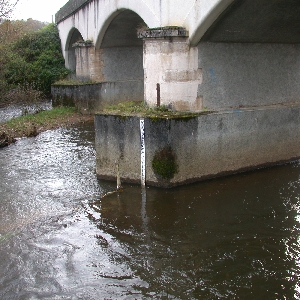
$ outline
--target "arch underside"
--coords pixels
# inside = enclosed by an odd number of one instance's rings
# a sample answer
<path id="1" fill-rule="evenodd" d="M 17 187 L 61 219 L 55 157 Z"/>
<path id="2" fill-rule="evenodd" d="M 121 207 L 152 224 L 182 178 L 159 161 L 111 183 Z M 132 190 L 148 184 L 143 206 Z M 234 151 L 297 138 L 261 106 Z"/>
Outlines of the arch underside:
<path id="1" fill-rule="evenodd" d="M 145 24 L 143 20 L 139 15 L 134 12 L 130 10 L 123 10 L 111 21 L 104 35 L 103 39 L 101 43 L 100 48 L 125 47 L 140 47 L 143 45 L 142 40 L 137 38 L 137 28 L 143 24 Z"/>
<path id="2" fill-rule="evenodd" d="M 214 110 L 222 109 L 246 107 L 256 107 L 288 103 L 298 103 L 300 98 L 300 88 L 299 84 L 300 76 L 299 68 L 300 64 L 300 0 L 235 0 L 219 17 L 206 32 L 198 44 L 199 56 L 199 66 L 203 71 L 203 82 L 198 89 L 198 95 L 203 97 L 204 106 Z"/>
<path id="3" fill-rule="evenodd" d="M 251 43 L 300 43 L 300 4 L 299 0 L 235 0 L 218 18 L 207 31 L 202 38 L 201 41 L 238 43 L 242 42 Z"/>
<path id="4" fill-rule="evenodd" d="M 75 49 L 73 46 L 73 44 L 79 41 L 82 41 L 83 39 L 83 38 L 80 32 L 76 28 L 72 28 L 69 34 L 66 44 L 65 49 L 67 53 L 67 67 L 73 72 L 77 71 L 76 70 L 76 60 Z"/>
<path id="5" fill-rule="evenodd" d="M 95 44 L 97 49 L 99 47 L 100 58 L 102 62 L 100 73 L 101 72 L 106 91 L 104 97 L 106 102 L 137 101 L 143 100 L 144 90 L 143 54 L 143 41 L 137 38 L 137 27 L 145 23 L 139 15 L 132 11 L 127 9 L 123 9 L 117 13 L 112 15 L 113 18 L 108 25 L 102 40 L 98 39 L 99 45 Z"/>

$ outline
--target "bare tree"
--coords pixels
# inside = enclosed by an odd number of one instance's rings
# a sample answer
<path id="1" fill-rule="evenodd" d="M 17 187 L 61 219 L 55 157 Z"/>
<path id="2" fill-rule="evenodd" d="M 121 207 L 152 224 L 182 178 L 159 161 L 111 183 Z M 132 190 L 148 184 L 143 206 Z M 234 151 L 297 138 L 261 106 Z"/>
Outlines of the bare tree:
<path id="1" fill-rule="evenodd" d="M 19 1 L 20 0 L 0 0 L 0 21 L 1 23 L 3 19 L 5 19 L 9 18 L 12 12 Z"/>

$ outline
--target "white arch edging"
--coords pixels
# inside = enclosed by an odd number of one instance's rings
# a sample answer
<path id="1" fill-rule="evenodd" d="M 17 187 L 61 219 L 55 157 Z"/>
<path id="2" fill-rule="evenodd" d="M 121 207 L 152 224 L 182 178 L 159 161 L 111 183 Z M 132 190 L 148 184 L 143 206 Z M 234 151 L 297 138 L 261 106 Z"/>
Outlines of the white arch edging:
<path id="1" fill-rule="evenodd" d="M 184 21 L 182 26 L 189 30 L 189 38 L 191 46 L 196 46 L 199 42 L 205 33 L 212 25 L 217 19 L 235 0 L 212 0 L 206 1 L 200 0 L 196 0 L 194 5 L 190 12 Z"/>

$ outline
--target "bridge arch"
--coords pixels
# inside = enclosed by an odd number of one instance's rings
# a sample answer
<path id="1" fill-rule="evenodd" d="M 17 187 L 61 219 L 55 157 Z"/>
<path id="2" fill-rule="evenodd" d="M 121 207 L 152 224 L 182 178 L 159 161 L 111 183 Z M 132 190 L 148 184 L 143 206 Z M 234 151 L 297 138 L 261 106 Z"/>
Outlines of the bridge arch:
<path id="1" fill-rule="evenodd" d="M 235 0 L 218 0 L 202 1 L 196 0 L 188 15 L 184 21 L 183 26 L 187 28 L 189 31 L 190 38 L 189 38 L 191 46 L 196 46 L 199 42 L 208 29 L 212 26 L 217 19 Z"/>
<path id="2" fill-rule="evenodd" d="M 293 0 L 288 0 L 284 1 L 280 0 L 214 0 L 210 1 L 200 1 L 207 4 L 203 8 L 201 3 L 194 3 L 195 7 L 190 13 L 184 25 L 189 28 L 190 36 L 190 45 L 195 46 L 201 41 L 233 43 L 264 43 L 291 44 L 300 42 L 299 28 L 300 16 L 300 7 L 298 2 Z"/>
<path id="3" fill-rule="evenodd" d="M 208 11 L 202 22 L 195 26 L 190 36 L 190 43 L 198 48 L 198 65 L 202 70 L 203 80 L 198 89 L 198 93 L 203 99 L 203 105 L 215 110 L 233 107 L 257 107 L 261 105 L 271 105 L 275 103 L 297 102 L 300 94 L 299 81 L 300 41 L 299 27 L 300 21 L 300 7 L 298 1 L 290 0 L 242 0 L 224 1 L 218 3 Z"/>
<path id="4" fill-rule="evenodd" d="M 73 27 L 72 27 L 68 34 L 65 46 L 65 53 L 66 53 L 65 57 L 66 61 L 66 65 L 72 72 L 76 72 L 76 60 L 75 47 L 73 46 L 76 42 L 83 41 L 83 37 L 79 30 L 77 28 Z"/>
<path id="5" fill-rule="evenodd" d="M 119 46 L 132 46 L 134 45 L 138 46 L 142 45 L 142 41 L 137 38 L 137 30 L 139 26 L 148 26 L 142 17 L 137 13 L 131 9 L 121 8 L 111 13 L 104 22 L 99 32 L 96 42 L 95 47 L 98 48 L 105 48 Z"/>
<path id="6" fill-rule="evenodd" d="M 107 99 L 115 99 L 121 101 L 142 101 L 144 97 L 144 81 L 143 58 L 143 41 L 137 37 L 137 26 L 146 26 L 143 19 L 135 12 L 129 9 L 122 8 L 115 11 L 106 19 L 105 25 L 100 32 L 95 47 L 101 61 L 100 70 L 102 81 L 105 85 L 106 95 Z"/>

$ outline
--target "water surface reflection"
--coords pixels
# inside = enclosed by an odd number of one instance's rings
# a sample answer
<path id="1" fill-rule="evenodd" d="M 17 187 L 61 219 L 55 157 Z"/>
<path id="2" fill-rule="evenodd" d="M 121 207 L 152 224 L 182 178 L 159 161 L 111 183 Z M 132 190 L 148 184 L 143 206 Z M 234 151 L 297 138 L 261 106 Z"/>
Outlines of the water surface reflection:
<path id="1" fill-rule="evenodd" d="M 100 197 L 115 188 L 115 183 L 98 182 L 95 175 L 95 155 L 93 145 L 93 129 L 91 125 L 70 129 L 62 129 L 46 132 L 35 138 L 21 140 L 16 144 L 0 150 L 1 201 L 0 222 L 0 299 L 263 299 L 300 299 L 300 223 L 299 180 L 300 162 L 264 170 L 167 190 L 126 185 L 123 193 Z"/>
<path id="2" fill-rule="evenodd" d="M 21 116 L 25 114 L 33 114 L 39 111 L 44 110 L 48 110 L 52 108 L 52 101 L 48 99 L 49 100 L 46 99 L 45 101 L 28 104 L 18 105 L 20 104 L 3 105 L 2 106 L 0 102 L 0 124 L 6 122 L 12 118 Z"/>

